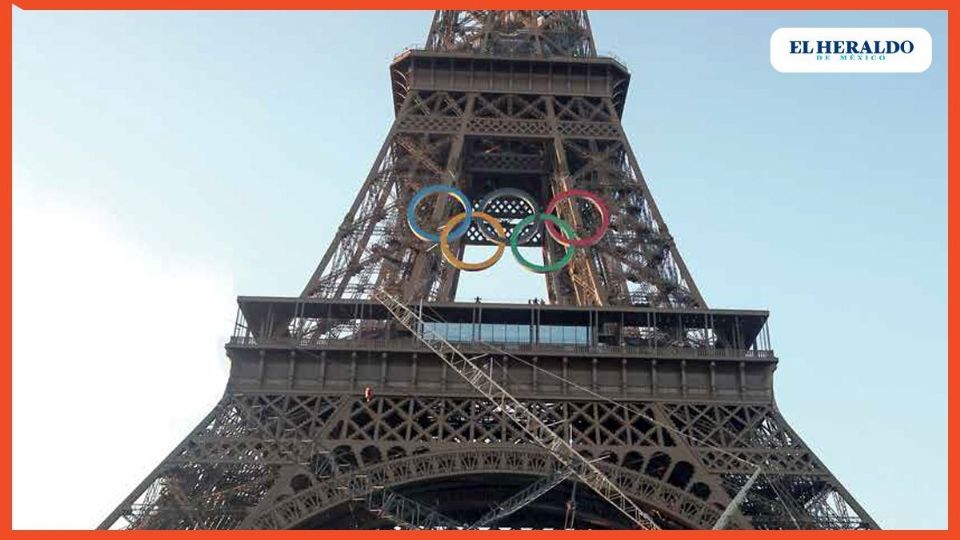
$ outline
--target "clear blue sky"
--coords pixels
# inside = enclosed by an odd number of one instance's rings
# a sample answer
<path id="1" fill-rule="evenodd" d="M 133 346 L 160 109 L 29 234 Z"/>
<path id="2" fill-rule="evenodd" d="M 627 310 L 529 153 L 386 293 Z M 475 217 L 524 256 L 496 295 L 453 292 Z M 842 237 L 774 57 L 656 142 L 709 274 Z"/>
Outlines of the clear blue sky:
<path id="1" fill-rule="evenodd" d="M 656 199 L 703 294 L 713 307 L 770 309 L 772 341 L 780 359 L 776 377 L 777 402 L 789 421 L 884 528 L 940 528 L 946 526 L 946 21 L 945 13 L 805 13 L 591 12 L 598 49 L 616 53 L 633 71 L 624 124 Z M 111 217 L 124 233 L 164 260 L 192 260 L 222 270 L 237 294 L 298 295 L 363 180 L 392 119 L 387 63 L 405 46 L 424 41 L 430 12 L 315 12 L 223 13 L 25 12 L 14 9 L 14 186 L 51 194 Z M 920 26 L 934 37 L 934 63 L 924 74 L 781 74 L 769 66 L 770 33 L 783 26 Z M 466 280 L 465 294 L 528 298 L 527 280 Z M 148 417 L 165 404 L 119 403 Z M 144 337 L 176 333 L 173 328 L 143 328 Z M 154 454 L 162 457 L 178 440 L 171 440 Z M 68 294 L 71 284 L 51 287 L 58 294 Z M 501 263 L 497 276 L 516 271 Z M 93 321 L 70 322 L 100 329 Z M 509 284 L 494 292 L 488 283 Z M 213 401 L 223 389 L 209 388 Z M 192 423 L 207 411 L 194 410 Z"/>

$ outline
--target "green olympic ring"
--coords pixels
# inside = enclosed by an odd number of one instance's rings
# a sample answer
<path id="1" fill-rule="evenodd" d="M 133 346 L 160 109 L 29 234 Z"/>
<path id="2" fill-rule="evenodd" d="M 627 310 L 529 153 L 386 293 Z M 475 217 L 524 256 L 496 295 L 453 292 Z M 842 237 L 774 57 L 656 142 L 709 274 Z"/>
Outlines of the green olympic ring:
<path id="1" fill-rule="evenodd" d="M 536 273 L 545 273 L 559 270 L 567 265 L 573 257 L 576 251 L 576 246 L 570 245 L 565 246 L 566 251 L 563 257 L 554 263 L 546 265 L 537 265 L 528 261 L 520 254 L 519 249 L 518 242 L 520 235 L 516 234 L 510 236 L 510 244 L 511 250 L 515 258 L 524 268 Z M 578 236 L 571 226 L 560 218 L 552 214 L 540 213 L 527 216 L 514 226 L 514 230 L 521 231 L 536 220 L 541 219 L 559 226 L 568 239 L 576 239 Z"/>

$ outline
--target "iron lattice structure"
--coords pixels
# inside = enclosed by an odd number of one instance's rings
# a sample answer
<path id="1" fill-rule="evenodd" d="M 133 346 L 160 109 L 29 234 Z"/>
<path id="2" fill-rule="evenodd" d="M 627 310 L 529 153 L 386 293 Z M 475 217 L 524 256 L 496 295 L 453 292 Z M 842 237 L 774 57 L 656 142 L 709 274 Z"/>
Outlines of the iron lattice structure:
<path id="1" fill-rule="evenodd" d="M 424 48 L 404 51 L 390 64 L 396 118 L 359 193 L 299 298 L 240 297 L 236 330 L 226 348 L 231 361 L 230 380 L 221 402 L 103 522 L 101 528 L 171 529 L 452 527 L 619 528 L 636 526 L 595 492 L 577 483 L 578 476 L 532 439 L 530 428 L 461 378 L 423 337 L 442 334 L 448 346 L 487 367 L 484 377 L 541 426 L 558 426 L 574 455 L 589 460 L 599 476 L 660 528 L 712 528 L 751 477 L 757 478 L 734 508 L 727 527 L 771 529 L 876 529 L 876 524 L 785 421 L 773 399 L 773 373 L 778 361 L 770 348 L 765 311 L 708 309 L 651 195 L 620 122 L 630 76 L 620 61 L 597 54 L 586 11 L 437 11 Z M 456 185 L 476 203 L 497 188 L 520 188 L 544 202 L 558 192 L 577 187 L 599 193 L 611 208 L 610 230 L 597 245 L 580 250 L 566 269 L 546 275 L 549 306 L 454 302 L 459 276 L 434 247 L 411 234 L 403 214 L 415 191 L 434 182 Z M 455 203 L 435 196 L 415 208 L 424 228 L 437 227 L 459 210 Z M 580 229 L 596 229 L 600 218 L 588 204 L 560 206 L 559 215 Z M 484 209 L 508 226 L 527 215 L 523 202 L 507 197 Z M 378 290 L 410 306 L 419 315 L 400 326 L 385 306 L 371 299 Z M 538 231 L 523 243 L 541 249 L 546 262 L 559 259 L 563 248 Z M 475 222 L 454 249 L 461 257 L 467 245 L 490 244 Z"/>
<path id="2" fill-rule="evenodd" d="M 547 288 L 552 303 L 573 305 L 648 304 L 670 306 L 705 306 L 645 182 L 620 123 L 629 77 L 625 67 L 611 58 L 597 57 L 585 11 L 438 11 L 434 18 L 425 50 L 407 50 L 391 64 L 396 119 L 359 194 L 303 293 L 306 297 L 363 298 L 379 287 L 408 300 L 452 301 L 460 272 L 446 263 L 435 248 L 411 235 L 404 218 L 406 205 L 418 188 L 434 183 L 454 183 L 476 202 L 497 187 L 518 187 L 537 195 L 543 204 L 552 194 L 572 187 L 593 190 L 612 205 L 611 229 L 600 244 L 579 253 L 564 272 L 549 274 Z M 441 200 L 441 209 L 424 203 L 417 208 L 426 228 L 440 225 L 457 209 Z M 561 209 L 561 218 L 585 227 L 596 226 L 597 215 L 574 205 Z M 526 209 L 518 200 L 500 199 L 490 213 L 504 219 L 515 218 Z M 562 256 L 561 246 L 537 236 L 527 245 L 542 245 L 546 261 Z M 464 245 L 489 243 L 474 223 Z"/>

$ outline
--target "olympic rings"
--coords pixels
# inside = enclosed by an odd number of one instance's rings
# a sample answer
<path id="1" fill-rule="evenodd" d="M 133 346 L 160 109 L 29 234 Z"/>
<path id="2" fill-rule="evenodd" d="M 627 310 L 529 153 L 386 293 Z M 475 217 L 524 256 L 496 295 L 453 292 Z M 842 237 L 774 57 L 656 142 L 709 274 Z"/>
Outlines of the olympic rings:
<path id="1" fill-rule="evenodd" d="M 546 230 L 551 237 L 561 244 L 576 247 L 587 247 L 596 244 L 609 228 L 610 214 L 607 208 L 599 197 L 591 192 L 580 189 L 571 189 L 556 195 L 549 201 L 544 213 L 551 216 L 558 203 L 569 198 L 576 197 L 584 198 L 590 201 L 601 215 L 601 224 L 591 236 L 578 240 L 568 233 L 566 238 L 562 237 L 557 230 L 553 221 L 546 222 Z"/>
<path id="2" fill-rule="evenodd" d="M 545 273 L 555 271 L 560 269 L 567 265 L 575 254 L 576 247 L 571 245 L 567 245 L 565 255 L 557 261 L 548 265 L 536 265 L 528 261 L 520 254 L 518 245 L 519 235 L 513 235 L 510 240 L 511 250 L 514 256 L 521 265 L 535 273 Z M 545 221 L 549 224 L 556 224 L 566 234 L 568 238 L 576 238 L 576 233 L 570 225 L 555 215 L 546 213 L 542 213 L 538 215 L 530 215 L 519 222 L 515 227 L 520 227 L 521 229 L 539 218 Z"/>
<path id="3" fill-rule="evenodd" d="M 451 195 L 464 207 L 465 217 L 463 223 L 455 230 L 450 233 L 450 240 L 456 239 L 464 235 L 468 230 L 472 220 L 473 212 L 472 204 L 465 194 L 457 188 L 447 185 L 435 184 L 423 188 L 416 193 L 409 203 L 407 209 L 407 216 L 408 224 L 414 234 L 420 239 L 435 242 L 441 241 L 439 235 L 425 231 L 417 225 L 416 218 L 416 206 L 423 198 L 434 193 L 446 193 Z"/>
<path id="4" fill-rule="evenodd" d="M 497 241 L 497 250 L 491 257 L 484 261 L 477 263 L 468 263 L 458 260 L 456 256 L 449 248 L 449 235 L 452 228 L 459 223 L 466 220 L 466 214 L 462 213 L 452 217 L 445 225 L 440 234 L 440 248 L 446 260 L 454 267 L 462 270 L 471 271 L 477 271 L 484 270 L 496 264 L 502 256 L 505 249 L 505 244 L 501 241 Z M 495 218 L 483 212 L 473 212 L 473 216 L 489 223 L 494 229 L 499 238 L 504 238 L 506 234 L 502 224 Z"/>
<path id="5" fill-rule="evenodd" d="M 531 215 L 538 216 L 540 213 L 539 206 L 533 196 L 522 190 L 514 188 L 500 188 L 489 193 L 481 199 L 478 205 L 478 209 L 482 212 L 486 212 L 489 205 L 494 201 L 499 198 L 507 196 L 514 197 L 521 200 L 529 209 Z M 515 225 L 511 230 L 520 233 L 520 242 L 525 243 L 534 237 L 540 230 L 542 221 L 538 220 L 536 226 L 531 228 L 524 233 L 523 228 L 519 228 Z M 478 229 L 483 236 L 491 242 L 507 241 L 505 237 L 495 239 L 488 229 L 481 224 Z"/>
<path id="6" fill-rule="evenodd" d="M 598 242 L 610 227 L 610 212 L 600 197 L 593 193 L 582 189 L 572 189 L 556 194 L 548 203 L 544 211 L 540 212 L 536 199 L 524 191 L 514 188 L 502 188 L 494 190 L 482 198 L 475 212 L 472 203 L 464 193 L 453 186 L 437 184 L 422 188 L 412 197 L 407 207 L 407 221 L 412 232 L 420 239 L 439 243 L 441 252 L 446 261 L 457 269 L 468 271 L 480 271 L 491 267 L 499 261 L 503 254 L 508 241 L 513 255 L 523 267 L 536 273 L 554 272 L 563 268 L 572 260 L 577 249 L 592 246 Z M 422 200 L 433 193 L 445 193 L 455 198 L 464 207 L 464 212 L 451 217 L 441 228 L 439 234 L 423 230 L 417 223 L 416 206 Z M 600 214 L 600 225 L 593 234 L 585 238 L 580 238 L 571 225 L 553 213 L 560 202 L 573 197 L 586 198 Z M 486 260 L 476 263 L 469 263 L 459 260 L 450 247 L 449 242 L 466 234 L 475 218 L 481 219 L 477 229 L 484 238 L 497 246 L 495 253 Z M 567 249 L 562 258 L 550 264 L 538 265 L 530 262 L 520 254 L 519 245 L 535 237 L 545 222 L 547 234 Z M 506 230 L 500 220 L 486 212 L 492 201 L 502 197 L 512 197 L 520 200 L 530 209 L 530 213 L 513 226 L 508 240 Z"/>

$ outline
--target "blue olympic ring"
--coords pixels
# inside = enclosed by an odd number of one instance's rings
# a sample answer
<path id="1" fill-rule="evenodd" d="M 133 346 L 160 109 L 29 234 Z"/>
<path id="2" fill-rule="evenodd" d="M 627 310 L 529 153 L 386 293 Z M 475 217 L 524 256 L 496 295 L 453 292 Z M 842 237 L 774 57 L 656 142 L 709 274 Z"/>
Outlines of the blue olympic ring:
<path id="1" fill-rule="evenodd" d="M 448 240 L 454 240 L 466 234 L 472 222 L 473 214 L 472 204 L 465 194 L 454 186 L 435 184 L 423 188 L 416 193 L 407 205 L 407 221 L 413 233 L 420 239 L 440 243 L 440 237 L 439 233 L 431 233 L 422 229 L 416 222 L 416 208 L 418 203 L 427 196 L 436 193 L 446 193 L 454 197 L 463 206 L 466 216 L 460 224 L 448 234 Z"/>

